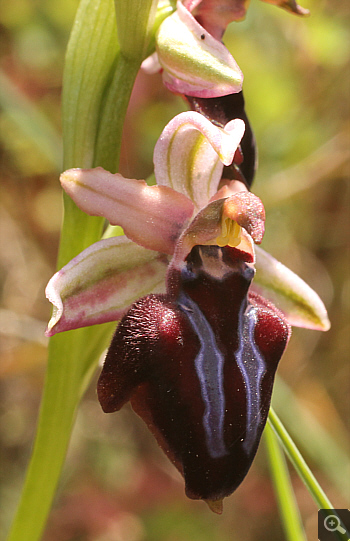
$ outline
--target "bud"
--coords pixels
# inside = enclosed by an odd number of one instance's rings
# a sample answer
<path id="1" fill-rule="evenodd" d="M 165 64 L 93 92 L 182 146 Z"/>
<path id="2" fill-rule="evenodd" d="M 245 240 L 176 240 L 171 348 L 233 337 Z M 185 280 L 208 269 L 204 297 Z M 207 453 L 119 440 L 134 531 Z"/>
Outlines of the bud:
<path id="1" fill-rule="evenodd" d="M 200 25 L 182 3 L 178 2 L 176 12 L 167 18 L 160 26 L 156 39 L 156 46 L 159 62 L 163 70 L 163 79 L 165 84 L 172 92 L 206 98 L 223 96 L 241 91 L 243 79 L 243 74 L 232 56 L 221 42 L 217 40 Z"/>

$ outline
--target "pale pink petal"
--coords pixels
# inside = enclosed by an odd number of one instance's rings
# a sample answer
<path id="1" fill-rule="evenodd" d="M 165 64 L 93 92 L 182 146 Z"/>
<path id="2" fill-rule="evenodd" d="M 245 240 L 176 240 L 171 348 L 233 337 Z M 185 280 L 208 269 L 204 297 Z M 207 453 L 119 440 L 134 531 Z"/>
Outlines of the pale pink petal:
<path id="1" fill-rule="evenodd" d="M 309 11 L 309 10 L 302 7 L 297 4 L 296 0 L 261 0 L 267 3 L 273 4 L 282 8 L 288 11 L 296 14 L 302 16 L 308 16 L 310 12 Z"/>
<path id="2" fill-rule="evenodd" d="M 233 21 L 238 21 L 244 19 L 250 0 L 220 0 L 220 3 L 216 0 L 184 0 L 183 4 L 192 14 L 201 25 L 217 39 L 221 40 L 228 24 Z"/>
<path id="3" fill-rule="evenodd" d="M 137 298 L 153 291 L 162 292 L 164 288 L 164 279 L 167 265 L 167 261 L 154 252 L 138 246 L 123 236 L 102 240 L 92 245 L 77 256 L 51 278 L 46 289 L 46 296 L 53 305 L 53 315 L 48 325 L 47 336 L 51 336 L 59 332 L 110 321 L 117 321 Z"/>
<path id="4" fill-rule="evenodd" d="M 196 112 L 190 111 L 181 113 L 171 120 L 164 129 L 154 149 L 154 158 L 155 173 L 158 185 L 167 186 L 189 197 L 194 203 L 197 209 L 202 209 L 216 192 L 223 168 L 223 164 L 227 165 L 231 164 L 244 133 L 245 126 L 243 120 L 237 119 L 230 121 L 223 129 L 216 126 L 202 115 Z"/>
<path id="5" fill-rule="evenodd" d="M 256 247 L 256 274 L 253 285 L 256 292 L 269 299 L 284 313 L 287 320 L 291 325 L 311 329 L 326 331 L 330 328 L 330 324 L 325 306 L 315 291 L 308 286 L 302 279 L 270 255 L 260 248 Z"/>
<path id="6" fill-rule="evenodd" d="M 141 65 L 141 68 L 146 72 L 144 73 L 153 74 L 158 72 L 161 70 L 161 66 L 158 59 L 158 54 L 155 52 L 144 60 Z"/>
<path id="7" fill-rule="evenodd" d="M 62 186 L 79 207 L 88 214 L 96 216 L 103 216 L 113 225 L 120 225 L 128 238 L 146 248 L 165 253 L 172 254 L 174 249 L 175 243 L 182 230 L 193 214 L 193 203 L 185 196 L 165 186 L 148 186 L 143 180 L 127 179 L 118 174 L 112 174 L 100 168 L 86 170 L 78 169 L 72 169 L 63 173 L 60 178 Z"/>
<path id="8" fill-rule="evenodd" d="M 156 47 L 159 61 L 164 70 L 163 75 L 164 84 L 173 92 L 199 97 L 217 97 L 242 91 L 243 75 L 235 60 L 222 43 L 216 39 L 200 25 L 182 3 L 178 1 L 176 12 L 165 19 L 159 28 L 156 39 Z"/>

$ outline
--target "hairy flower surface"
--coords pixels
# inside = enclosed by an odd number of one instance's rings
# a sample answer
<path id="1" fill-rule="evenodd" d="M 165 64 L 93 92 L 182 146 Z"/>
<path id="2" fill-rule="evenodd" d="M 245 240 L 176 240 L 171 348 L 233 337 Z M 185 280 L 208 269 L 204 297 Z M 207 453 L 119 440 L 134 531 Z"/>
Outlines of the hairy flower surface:
<path id="1" fill-rule="evenodd" d="M 256 251 L 253 243 L 260 243 L 264 233 L 265 212 L 261 201 L 239 181 L 222 180 L 223 167 L 242 160 L 239 147 L 244 131 L 244 122 L 240 119 L 231 120 L 221 129 L 196 111 L 177 115 L 164 129 L 154 151 L 156 186 L 110 173 L 100 168 L 89 170 L 69 170 L 61 175 L 62 186 L 80 207 L 90 214 L 106 217 L 112 223 L 123 227 L 125 236 L 102 240 L 84 251 L 52 278 L 47 287 L 47 296 L 55 306 L 47 334 L 122 318 L 111 343 L 98 384 L 98 395 L 104 412 L 118 411 L 128 400 L 147 424 L 170 459 L 184 476 L 187 495 L 192 498 L 204 499 L 214 511 L 221 512 L 223 498 L 232 493 L 243 480 L 254 458 L 268 414 L 275 371 L 290 335 L 290 323 L 326 330 L 329 325 L 325 309 L 317 295 L 299 278 L 263 251 Z M 266 294 L 270 287 L 280 309 L 258 294 L 252 285 L 257 258 L 260 262 L 260 288 Z"/>

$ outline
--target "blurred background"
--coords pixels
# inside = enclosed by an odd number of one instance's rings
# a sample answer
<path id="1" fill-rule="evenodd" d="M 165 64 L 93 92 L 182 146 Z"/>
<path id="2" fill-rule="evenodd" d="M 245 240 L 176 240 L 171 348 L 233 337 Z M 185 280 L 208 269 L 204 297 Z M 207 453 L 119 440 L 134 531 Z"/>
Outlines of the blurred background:
<path id="1" fill-rule="evenodd" d="M 257 138 L 260 163 L 253 191 L 263 199 L 267 213 L 267 229 L 263 247 L 301 276 L 318 292 L 327 306 L 333 327 L 326 333 L 296 329 L 281 363 L 272 403 L 286 425 L 336 508 L 349 508 L 350 487 L 349 464 L 350 377 L 349 364 L 350 326 L 349 223 L 349 188 L 350 6 L 348 0 L 304 0 L 303 5 L 311 10 L 310 18 L 300 19 L 270 5 L 252 0 L 245 22 L 230 24 L 224 40 L 244 73 L 246 109 Z M 55 269 L 62 209 L 58 175 L 62 168 L 60 102 L 64 55 L 78 0 L 0 0 L 0 298 L 0 532 L 6 532 L 17 504 L 33 442 L 46 365 L 47 343 L 43 334 L 51 309 L 44 295 L 44 287 Z M 81 404 L 58 494 L 45 532 L 44 541 L 275 541 L 284 540 L 263 444 L 243 485 L 226 501 L 223 516 L 212 515 L 204 503 L 186 500 L 181 478 L 166 460 L 145 427 L 128 406 L 116 415 L 103 415 L 97 400 L 94 381 Z M 127 116 L 120 170 L 126 177 L 145 178 L 152 172 L 152 155 L 155 142 L 166 123 L 186 106 L 162 87 L 160 76 L 138 75 Z M 290 470 L 308 540 L 317 539 L 317 507 L 294 471 Z"/>

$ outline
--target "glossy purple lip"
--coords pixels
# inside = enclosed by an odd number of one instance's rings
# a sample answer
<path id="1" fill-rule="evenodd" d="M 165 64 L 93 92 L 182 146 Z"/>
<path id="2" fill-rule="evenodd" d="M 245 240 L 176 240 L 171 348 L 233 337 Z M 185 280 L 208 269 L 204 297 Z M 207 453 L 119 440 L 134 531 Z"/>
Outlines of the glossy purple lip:
<path id="1" fill-rule="evenodd" d="M 98 397 L 105 412 L 117 411 L 128 399 L 153 433 L 162 448 L 184 476 L 187 494 L 190 498 L 217 501 L 232 493 L 243 480 L 254 458 L 268 414 L 275 371 L 289 337 L 289 326 L 274 307 L 261 303 L 258 296 L 249 297 L 249 287 L 254 274 L 253 267 L 240 258 L 238 250 L 207 246 L 195 246 L 180 271 L 172 269 L 166 295 L 150 295 L 137 301 L 122 320 L 112 341 L 98 384 Z"/>

